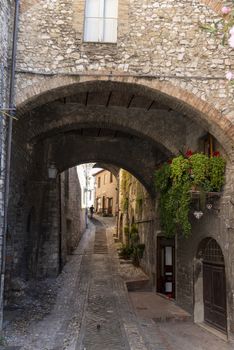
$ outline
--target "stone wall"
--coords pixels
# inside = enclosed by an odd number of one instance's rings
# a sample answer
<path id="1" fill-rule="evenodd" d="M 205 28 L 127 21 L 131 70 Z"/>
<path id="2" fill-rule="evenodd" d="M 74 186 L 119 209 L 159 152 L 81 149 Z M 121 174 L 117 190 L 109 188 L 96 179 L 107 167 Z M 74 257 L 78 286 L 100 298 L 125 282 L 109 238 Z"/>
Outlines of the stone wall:
<path id="1" fill-rule="evenodd" d="M 173 85 L 193 94 L 214 106 L 226 117 L 233 120 L 233 103 L 232 99 L 233 89 L 225 79 L 225 71 L 233 69 L 233 51 L 221 45 L 220 40 L 205 32 L 199 26 L 200 22 L 210 23 L 214 20 L 219 18 L 218 14 L 209 6 L 207 1 L 194 0 L 178 1 L 164 1 L 156 2 L 152 0 L 148 1 L 119 1 L 119 23 L 117 44 L 83 43 L 84 0 L 32 1 L 23 0 L 21 6 L 19 51 L 17 68 L 18 72 L 18 93 L 22 94 L 25 87 L 40 84 L 41 78 L 51 74 L 74 75 L 80 76 L 90 73 L 140 76 L 144 75 L 167 81 Z"/>
<path id="2" fill-rule="evenodd" d="M 60 272 L 68 257 L 77 246 L 85 228 L 84 215 L 81 210 L 80 199 L 81 191 L 76 170 L 72 168 L 57 176 L 57 179 L 31 180 L 33 181 L 20 191 L 19 182 L 12 177 L 11 196 L 9 211 L 9 225 L 7 241 L 6 282 L 6 287 L 5 291 L 8 298 L 11 296 L 11 286 L 16 277 L 26 280 L 33 278 L 55 277 Z"/>
<path id="3" fill-rule="evenodd" d="M 11 52 L 12 24 L 13 24 L 13 0 L 3 0 L 0 2 L 0 254 L 1 268 L 4 266 L 2 262 L 4 254 L 3 249 L 5 229 L 4 221 L 5 213 L 5 203 L 4 199 L 5 193 L 6 150 L 7 138 L 6 140 L 7 130 L 8 117 L 6 114 L 7 111 L 5 109 L 9 107 L 9 92 L 10 70 L 10 63 L 11 63 L 9 59 Z M 1 280 L 1 295 L 2 295 L 4 287 Z M 0 313 L 0 324 L 2 321 L 2 307 Z M 1 275 L 5 273 L 5 271 L 1 271 Z M 3 107 L 4 111 L 2 109 Z"/>
<path id="4" fill-rule="evenodd" d="M 121 168 L 119 175 L 119 206 L 118 229 L 118 237 L 125 245 L 128 241 L 128 236 L 124 232 L 126 226 L 131 230 L 132 225 L 136 223 L 140 240 L 139 243 L 145 244 L 145 251 L 140 265 L 151 278 L 151 282 L 155 282 L 155 276 L 156 266 L 155 262 L 156 256 L 155 250 L 156 246 L 155 237 L 155 224 L 154 201 L 144 187 L 135 177 Z"/>
<path id="5" fill-rule="evenodd" d="M 234 216 L 234 208 L 232 200 L 233 186 L 233 166 L 228 163 L 226 171 L 226 184 L 223 192 L 221 198 L 217 197 L 216 199 L 210 200 L 212 203 L 212 209 L 205 208 L 203 217 L 199 220 L 196 220 L 191 213 L 192 231 L 191 235 L 188 239 L 178 236 L 177 243 L 177 285 L 176 287 L 177 301 L 180 305 L 192 314 L 193 312 L 196 321 L 196 314 L 194 313 L 196 309 L 196 285 L 198 277 L 196 274 L 196 265 L 199 258 L 197 257 L 199 245 L 205 238 L 210 237 L 216 240 L 222 251 L 224 257 L 225 265 L 227 301 L 227 323 L 228 331 L 233 334 L 234 326 L 234 302 L 233 298 L 234 284 L 233 276 L 234 272 L 233 260 L 234 242 L 233 238 L 234 230 L 233 220 Z"/>
<path id="6" fill-rule="evenodd" d="M 10 61 L 9 59 L 11 52 L 10 53 L 12 37 L 13 13 L 13 6 L 14 0 L 2 0 L 0 4 L 0 23 L 1 27 L 0 34 L 0 69 L 1 67 L 0 76 L 0 104 L 6 108 L 8 103 L 9 91 L 9 87 L 10 65 Z"/>
<path id="7" fill-rule="evenodd" d="M 81 208 L 81 190 L 76 169 L 77 168 L 72 168 L 61 174 L 61 235 L 61 261 L 63 266 L 67 260 L 68 255 L 72 253 L 77 246 L 83 233 L 85 229 L 84 213 Z"/>
<path id="8" fill-rule="evenodd" d="M 226 181 L 222 195 L 208 199 L 212 204 L 212 209 L 203 208 L 203 217 L 199 220 L 195 219 L 193 214 L 194 208 L 190 213 L 190 219 L 192 226 L 192 230 L 191 234 L 188 238 L 184 238 L 178 230 L 176 235 L 175 252 L 175 274 L 176 278 L 175 285 L 175 294 L 176 302 L 193 316 L 196 322 L 204 322 L 204 314 L 202 313 L 203 295 L 197 286 L 198 280 L 202 276 L 197 272 L 198 266 L 201 266 L 202 262 L 201 257 L 198 257 L 198 251 L 201 243 L 204 239 L 209 238 L 215 239 L 222 251 L 225 263 L 227 308 L 227 325 L 228 337 L 232 336 L 234 328 L 234 306 L 233 293 L 234 289 L 233 270 L 234 232 L 233 217 L 234 219 L 233 192 L 233 166 L 227 162 L 226 173 Z M 120 208 L 118 224 L 118 237 L 124 243 L 128 242 L 124 233 L 124 227 L 129 226 L 130 228 L 133 223 L 137 224 L 139 234 L 140 238 L 140 242 L 145 244 L 145 250 L 143 258 L 140 265 L 149 276 L 155 290 L 157 290 L 157 237 L 163 235 L 160 226 L 160 219 L 158 209 L 158 200 L 152 201 L 143 186 L 130 174 L 127 175 L 127 187 L 123 185 L 123 175 L 125 172 L 121 169 L 120 174 Z M 195 209 L 199 205 L 198 198 L 194 198 L 192 205 Z M 126 206 L 126 198 L 129 198 Z M 191 143 L 195 142 L 195 138 Z"/>

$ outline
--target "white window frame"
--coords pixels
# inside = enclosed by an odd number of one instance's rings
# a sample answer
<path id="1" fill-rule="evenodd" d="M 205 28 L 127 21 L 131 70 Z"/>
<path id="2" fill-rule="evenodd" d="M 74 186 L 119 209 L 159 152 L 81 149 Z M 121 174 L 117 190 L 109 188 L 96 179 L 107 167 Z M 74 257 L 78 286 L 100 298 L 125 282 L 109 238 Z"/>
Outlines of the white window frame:
<path id="1" fill-rule="evenodd" d="M 99 0 L 99 1 L 101 5 L 100 5 L 103 9 L 103 11 L 102 16 L 96 17 L 89 16 L 87 15 L 88 1 L 90 0 L 86 0 L 85 8 L 84 25 L 84 30 L 83 41 L 86 42 L 108 43 L 117 43 L 117 39 L 118 19 L 118 0 L 116 0 L 116 4 L 117 8 L 116 9 L 117 17 L 108 17 L 105 15 L 106 9 L 105 4 L 106 6 L 106 0 Z M 85 22 L 90 19 L 97 19 L 101 21 L 102 23 L 102 29 L 99 33 L 98 36 L 98 40 L 90 39 L 87 38 L 86 27 L 87 23 Z M 115 26 L 116 36 L 113 41 L 105 40 L 106 29 L 105 28 L 105 20 L 111 20 L 115 21 Z"/>

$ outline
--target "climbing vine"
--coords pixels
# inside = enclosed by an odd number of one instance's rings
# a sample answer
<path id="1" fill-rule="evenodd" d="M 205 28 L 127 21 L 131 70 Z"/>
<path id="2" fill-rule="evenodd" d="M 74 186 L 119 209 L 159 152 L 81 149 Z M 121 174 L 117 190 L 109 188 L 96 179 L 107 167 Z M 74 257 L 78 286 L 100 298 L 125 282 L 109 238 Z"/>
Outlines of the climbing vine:
<path id="1" fill-rule="evenodd" d="M 201 153 L 197 153 L 193 154 L 190 150 L 184 155 L 180 155 L 174 158 L 173 160 L 163 164 L 156 172 L 155 177 L 155 183 L 156 189 L 160 194 L 160 200 L 159 205 L 161 225 L 165 235 L 169 237 L 174 236 L 179 229 L 185 237 L 191 233 L 191 224 L 189 220 L 189 214 L 191 202 L 191 197 L 190 190 L 194 189 L 198 190 L 202 193 L 216 191 L 220 191 L 224 183 L 225 160 L 220 156 L 219 152 L 215 152 L 211 158 Z"/>
<path id="2" fill-rule="evenodd" d="M 129 189 L 131 182 L 131 174 L 124 170 L 122 170 L 120 187 L 121 191 L 122 199 L 120 204 L 120 208 L 122 212 L 126 212 L 128 210 L 129 202 Z"/>

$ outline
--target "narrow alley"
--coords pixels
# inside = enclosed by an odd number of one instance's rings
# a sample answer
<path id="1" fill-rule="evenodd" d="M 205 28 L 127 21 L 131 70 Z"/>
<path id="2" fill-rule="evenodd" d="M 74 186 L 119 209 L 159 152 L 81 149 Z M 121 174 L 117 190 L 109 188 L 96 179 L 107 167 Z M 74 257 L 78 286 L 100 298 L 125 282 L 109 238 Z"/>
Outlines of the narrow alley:
<path id="1" fill-rule="evenodd" d="M 25 310 L 21 310 L 12 322 L 6 324 L 4 335 L 8 345 L 7 349 L 36 350 L 132 350 L 199 350 L 232 350 L 234 345 L 229 344 L 194 324 L 185 317 L 186 313 L 175 306 L 173 301 L 169 301 L 159 296 L 158 307 L 163 304 L 164 310 L 172 310 L 172 314 L 177 314 L 177 320 L 154 320 L 158 317 L 157 306 L 153 305 L 155 301 L 155 293 L 140 291 L 128 293 L 126 286 L 126 275 L 131 279 L 141 279 L 145 276 L 141 270 L 130 265 L 121 268 L 113 236 L 116 228 L 113 218 L 96 218 L 91 221 L 88 228 L 82 238 L 78 247 L 73 253 L 56 282 L 57 288 L 57 296 L 49 309 L 39 320 L 32 317 L 25 318 Z"/>
<path id="2" fill-rule="evenodd" d="M 144 0 L 0 0 L 0 330 L 0 350 L 234 350 L 234 60 L 234 0 Z"/>

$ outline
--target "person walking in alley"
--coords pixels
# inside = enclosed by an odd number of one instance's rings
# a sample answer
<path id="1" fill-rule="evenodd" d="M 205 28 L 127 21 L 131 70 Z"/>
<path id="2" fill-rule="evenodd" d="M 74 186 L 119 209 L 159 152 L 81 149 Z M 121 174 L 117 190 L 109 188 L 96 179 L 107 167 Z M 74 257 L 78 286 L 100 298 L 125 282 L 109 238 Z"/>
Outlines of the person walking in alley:
<path id="1" fill-rule="evenodd" d="M 90 218 L 93 218 L 94 211 L 94 207 L 93 204 L 90 208 Z"/>

